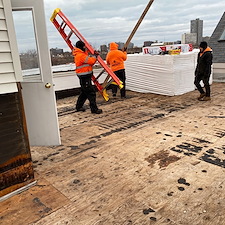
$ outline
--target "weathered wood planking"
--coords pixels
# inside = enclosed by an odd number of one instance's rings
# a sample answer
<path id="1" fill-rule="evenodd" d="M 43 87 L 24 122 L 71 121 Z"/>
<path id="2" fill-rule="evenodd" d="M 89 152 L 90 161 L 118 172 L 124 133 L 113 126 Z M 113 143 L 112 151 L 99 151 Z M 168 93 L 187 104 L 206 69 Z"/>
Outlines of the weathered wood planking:
<path id="1" fill-rule="evenodd" d="M 26 224 L 30 224 L 36 221 L 38 221 L 42 218 L 61 208 L 70 201 L 56 189 L 47 181 L 37 175 L 36 179 L 38 180 L 38 185 L 31 188 L 27 191 L 23 192 L 4 201 L 0 203 L 1 208 L 0 219 L 0 224 L 10 225 L 15 224 L 19 225 Z"/>
<path id="2" fill-rule="evenodd" d="M 18 224 L 22 224 L 22 218 L 34 225 L 51 224 L 88 225 L 146 225 L 151 224 L 164 225 L 205 225 L 224 224 L 225 196 L 225 170 L 224 166 L 225 154 L 225 122 L 223 118 L 225 111 L 223 84 L 217 83 L 212 85 L 212 102 L 200 102 L 195 99 L 198 95 L 196 91 L 180 96 L 171 97 L 149 94 L 143 94 L 128 92 L 128 98 L 123 101 L 117 98 L 106 104 L 99 98 L 99 104 L 105 113 L 101 115 L 92 115 L 88 110 L 84 113 L 74 113 L 74 107 L 75 97 L 58 100 L 59 115 L 62 139 L 62 146 L 32 148 L 32 156 L 34 160 L 35 171 L 39 174 L 38 183 L 46 182 L 42 189 L 37 189 L 36 195 L 47 208 L 53 208 L 49 212 L 37 215 L 37 208 L 23 197 L 22 198 L 30 208 L 29 219 L 25 208 L 20 209 L 22 202 L 11 207 L 20 213 L 16 216 Z M 9 217 L 3 217 L 0 221 L 7 225 Z M 4 212 L 10 215 L 10 208 L 6 208 Z M 55 207 L 50 207 L 52 200 Z M 30 219 L 32 214 L 36 219 Z"/>

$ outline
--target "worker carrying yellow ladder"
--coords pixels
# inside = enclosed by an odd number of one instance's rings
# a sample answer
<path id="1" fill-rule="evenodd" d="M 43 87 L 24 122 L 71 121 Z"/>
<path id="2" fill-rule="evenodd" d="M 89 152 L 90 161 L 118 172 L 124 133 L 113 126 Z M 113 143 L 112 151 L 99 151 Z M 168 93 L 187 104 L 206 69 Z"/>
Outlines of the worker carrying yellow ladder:
<path id="1" fill-rule="evenodd" d="M 74 47 L 71 40 L 71 37 L 74 33 L 78 39 L 83 42 L 84 42 L 86 47 L 91 54 L 95 54 L 96 51 L 92 48 L 92 47 L 81 34 L 73 25 L 58 7 L 57 9 L 55 9 L 50 20 L 51 20 L 54 25 L 70 48 L 73 51 Z M 100 93 L 107 102 L 109 99 L 106 89 L 112 82 L 118 85 L 120 89 L 124 87 L 122 83 L 119 79 L 107 65 L 104 61 L 100 56 L 101 55 L 97 55 L 97 60 L 104 70 L 96 77 L 92 74 L 92 80 L 95 85 Z M 103 83 L 104 84 L 100 84 L 98 80 L 106 70 L 108 74 Z M 60 22 L 56 19 L 59 19 L 60 21 L 60 17 L 61 18 Z M 68 29 L 70 31 L 67 33 Z"/>

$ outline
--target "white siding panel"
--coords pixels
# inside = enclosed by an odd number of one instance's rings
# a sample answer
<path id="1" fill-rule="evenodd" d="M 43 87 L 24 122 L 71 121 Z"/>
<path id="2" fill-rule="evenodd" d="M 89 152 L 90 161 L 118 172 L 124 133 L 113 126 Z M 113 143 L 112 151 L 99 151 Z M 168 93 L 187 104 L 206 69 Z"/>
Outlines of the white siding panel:
<path id="1" fill-rule="evenodd" d="M 5 82 L 5 84 L 8 83 L 14 83 L 15 82 L 15 78 L 14 73 L 7 73 L 5 74 L 0 74 L 0 83 L 4 84 Z"/>
<path id="2" fill-rule="evenodd" d="M 5 19 L 5 17 L 4 13 L 3 8 L 0 8 L 0 19 Z"/>
<path id="3" fill-rule="evenodd" d="M 4 31 L 0 30 L 0 41 L 9 41 L 9 39 L 7 31 Z"/>
<path id="4" fill-rule="evenodd" d="M 8 37 L 8 41 L 0 41 L 0 55 L 3 53 L 10 53 L 12 58 L 11 66 L 10 68 L 6 67 L 9 69 L 9 73 L 10 72 L 14 72 L 14 76 L 15 76 L 14 82 L 18 82 L 23 81 L 21 66 L 20 61 L 19 54 L 16 37 L 13 19 L 12 12 L 11 1 L 9 0 L 0 0 L 2 2 L 3 8 L 3 14 L 5 18 L 1 24 L 4 30 L 4 24 L 5 24 Z M 11 71 L 11 67 L 13 70 Z M 1 79 L 0 82 L 1 84 Z"/>
<path id="5" fill-rule="evenodd" d="M 9 42 L 0 42 L 0 54 L 6 52 L 11 52 L 10 49 L 10 47 Z"/>
<path id="6" fill-rule="evenodd" d="M 9 73 L 13 73 L 14 71 L 13 64 L 11 63 L 0 63 L 0 83 L 2 83 L 1 80 L 2 73 L 4 76 L 4 74 Z"/>
<path id="7" fill-rule="evenodd" d="M 6 23 L 7 22 L 3 19 L 0 19 L 0 30 L 7 30 Z"/>
<path id="8" fill-rule="evenodd" d="M 18 92 L 17 86 L 16 83 L 9 83 L 7 84 L 0 84 L 0 94 L 13 93 Z"/>
<path id="9" fill-rule="evenodd" d="M 12 57 L 11 53 L 0 53 L 0 63 L 12 62 Z"/>
<path id="10" fill-rule="evenodd" d="M 0 94 L 7 93 L 17 92 L 17 88 L 16 81 L 17 73 L 19 74 L 18 79 L 19 77 L 18 81 L 21 80 L 21 68 L 22 67 L 18 66 L 19 62 L 19 55 L 18 50 L 13 48 L 15 44 L 14 42 L 16 42 L 12 16 L 12 10 L 10 6 L 10 1 L 8 0 L 0 0 Z M 11 34 L 11 39 L 10 37 Z"/>

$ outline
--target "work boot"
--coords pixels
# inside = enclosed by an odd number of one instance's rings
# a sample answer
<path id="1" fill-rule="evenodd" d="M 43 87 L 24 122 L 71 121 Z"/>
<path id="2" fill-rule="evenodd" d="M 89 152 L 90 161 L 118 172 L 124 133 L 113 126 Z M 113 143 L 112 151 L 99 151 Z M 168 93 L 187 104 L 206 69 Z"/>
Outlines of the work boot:
<path id="1" fill-rule="evenodd" d="M 208 96 L 204 96 L 201 100 L 202 101 L 210 101 L 212 99 Z"/>
<path id="2" fill-rule="evenodd" d="M 103 112 L 102 109 L 97 109 L 96 111 L 92 111 L 93 114 L 101 114 Z"/>
<path id="3" fill-rule="evenodd" d="M 199 94 L 201 95 L 196 99 L 201 100 L 202 100 L 203 96 L 204 98 L 206 94 L 205 93 L 201 93 L 203 94 Z"/>
<path id="4" fill-rule="evenodd" d="M 80 108 L 75 110 L 78 112 L 85 112 L 85 108 L 83 107 Z"/>

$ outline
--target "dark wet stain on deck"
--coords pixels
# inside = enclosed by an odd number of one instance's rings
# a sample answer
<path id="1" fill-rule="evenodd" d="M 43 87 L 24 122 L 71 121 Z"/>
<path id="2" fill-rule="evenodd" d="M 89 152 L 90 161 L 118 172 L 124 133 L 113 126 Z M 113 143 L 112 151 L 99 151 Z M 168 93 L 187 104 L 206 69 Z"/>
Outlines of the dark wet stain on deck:
<path id="1" fill-rule="evenodd" d="M 158 164 L 160 168 L 167 167 L 168 165 L 177 161 L 181 158 L 174 155 L 169 155 L 169 152 L 164 150 L 160 151 L 144 159 L 149 163 L 150 168 L 154 166 L 157 161 L 158 163 Z"/>

